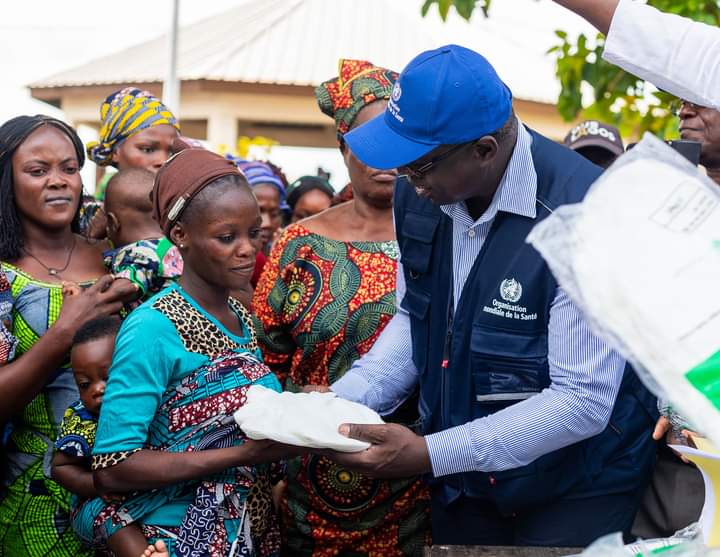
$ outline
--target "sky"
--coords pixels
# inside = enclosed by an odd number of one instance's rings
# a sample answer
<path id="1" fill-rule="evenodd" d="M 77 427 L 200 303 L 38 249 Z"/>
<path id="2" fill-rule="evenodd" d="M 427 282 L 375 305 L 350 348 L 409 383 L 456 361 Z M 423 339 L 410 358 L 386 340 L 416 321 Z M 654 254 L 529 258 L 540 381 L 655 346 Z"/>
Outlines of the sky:
<path id="1" fill-rule="evenodd" d="M 123 0 L 122 4 L 113 4 L 111 9 L 102 9 L 100 2 L 86 0 L 72 0 L 68 2 L 53 0 L 34 0 L 30 2 L 2 2 L 0 9 L 0 96 L 0 123 L 18 114 L 44 113 L 62 117 L 62 112 L 44 103 L 32 100 L 25 86 L 31 82 L 143 41 L 162 35 L 168 31 L 172 0 Z M 481 33 L 491 41 L 500 33 L 510 49 L 518 48 L 512 55 L 518 58 L 532 57 L 533 63 L 506 66 L 504 78 L 515 87 L 537 92 L 541 97 L 552 98 L 557 92 L 557 84 L 554 79 L 552 59 L 544 56 L 544 52 L 555 42 L 554 29 L 562 28 L 573 34 L 591 30 L 581 19 L 547 0 L 494 0 L 490 19 L 486 21 L 478 15 L 468 24 L 453 15 L 447 24 L 443 24 L 435 10 L 426 16 L 437 24 L 437 32 L 447 35 L 447 42 L 460 42 L 465 33 Z M 293 148 L 276 148 L 273 153 L 291 179 L 305 173 L 313 173 L 319 164 L 333 172 L 333 184 L 338 188 L 343 186 L 347 176 L 339 153 L 335 150 L 312 150 Z M 268 0 L 180 0 L 180 25 L 187 24 L 222 12 L 243 3 Z M 424 0 L 395 0 L 407 4 L 416 4 L 418 12 Z M 87 177 L 92 176 L 92 168 L 87 168 Z"/>

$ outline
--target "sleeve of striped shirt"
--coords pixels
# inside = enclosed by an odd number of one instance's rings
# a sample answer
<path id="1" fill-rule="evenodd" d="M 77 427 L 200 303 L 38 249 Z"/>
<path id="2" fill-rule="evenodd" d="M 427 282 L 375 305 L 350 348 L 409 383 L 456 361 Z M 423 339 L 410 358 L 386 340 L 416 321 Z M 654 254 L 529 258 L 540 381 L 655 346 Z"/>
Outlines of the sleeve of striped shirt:
<path id="1" fill-rule="evenodd" d="M 590 331 L 579 311 L 563 291 L 559 289 L 550 311 L 548 338 L 548 355 L 551 385 L 541 393 L 489 416 L 425 437 L 435 477 L 461 472 L 476 471 L 492 472 L 521 467 L 548 453 L 598 434 L 607 426 L 623 375 L 625 361 Z"/>
<path id="2" fill-rule="evenodd" d="M 405 293 L 405 285 L 402 265 L 398 263 L 396 294 L 398 305 L 397 312 L 382 332 L 373 346 L 363 357 L 355 362 L 345 375 L 330 387 L 340 397 L 363 404 L 384 415 L 392 413 L 412 392 L 418 380 L 418 372 L 412 360 L 412 353 L 410 319 L 407 311 L 400 307 L 400 303 Z"/>

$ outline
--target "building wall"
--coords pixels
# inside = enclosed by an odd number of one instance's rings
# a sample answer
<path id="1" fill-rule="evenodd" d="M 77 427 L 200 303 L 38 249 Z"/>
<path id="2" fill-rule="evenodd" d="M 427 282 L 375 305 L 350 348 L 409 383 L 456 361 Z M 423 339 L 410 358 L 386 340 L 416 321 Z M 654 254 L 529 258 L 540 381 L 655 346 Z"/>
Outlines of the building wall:
<path id="1" fill-rule="evenodd" d="M 198 81 L 183 84 L 179 119 L 188 121 L 187 135 L 205 139 L 212 148 L 233 147 L 239 135 L 266 135 L 284 145 L 323 147 L 337 146 L 332 120 L 318 110 L 312 87 L 226 83 Z M 32 91 L 35 97 L 59 105 L 70 124 L 99 127 L 99 110 L 102 100 L 119 86 L 103 86 L 71 87 L 52 89 L 37 89 Z M 554 140 L 561 140 L 572 125 L 564 122 L 553 105 L 515 99 L 515 110 L 524 123 Z M 135 84 L 157 95 L 161 94 L 161 84 Z"/>

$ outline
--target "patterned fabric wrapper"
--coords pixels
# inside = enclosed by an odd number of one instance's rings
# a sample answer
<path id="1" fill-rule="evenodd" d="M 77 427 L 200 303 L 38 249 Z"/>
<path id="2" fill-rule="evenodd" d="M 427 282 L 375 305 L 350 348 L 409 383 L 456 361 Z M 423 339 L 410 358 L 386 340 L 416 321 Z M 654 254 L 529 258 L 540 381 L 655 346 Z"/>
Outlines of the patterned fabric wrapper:
<path id="1" fill-rule="evenodd" d="M 93 469 L 100 469 L 118 465 L 141 447 L 130 448 L 121 438 L 130 431 L 138 434 L 134 420 L 138 416 L 152 416 L 142 442 L 145 449 L 179 453 L 240 446 L 246 439 L 231 416 L 246 402 L 246 391 L 255 383 L 279 391 L 281 386 L 268 367 L 261 360 L 250 315 L 239 302 L 231 299 L 228 304 L 241 323 L 242 336 L 231 336 L 188 298 L 177 284 L 173 284 L 149 300 L 130 315 L 116 341 L 115 361 L 125 362 L 127 366 L 112 370 L 103 402 L 103 416 L 113 415 L 112 426 L 105 426 L 101 417 L 93 452 Z M 86 502 L 72 523 L 82 539 L 99 546 L 120 529 L 132 523 L 140 523 L 147 538 L 153 540 L 159 536 L 152 528 L 162 528 L 159 537 L 166 542 L 172 555 L 195 556 L 226 556 L 234 543 L 239 555 L 250 554 L 260 557 L 276 556 L 279 551 L 279 532 L 272 509 L 270 465 L 234 467 L 202 478 L 156 489 L 129 494 L 123 502 L 107 505 L 96 498 Z M 160 396 L 158 406 L 143 404 L 142 395 L 150 390 Z M 154 342 L 162 346 L 162 357 L 145 353 Z M 113 383 L 116 372 L 131 378 L 129 388 L 123 380 Z M 179 505 L 186 507 L 182 518 L 174 510 Z M 150 343 L 139 347 L 138 334 L 144 342 L 152 335 Z M 134 403 L 133 409 L 125 411 L 126 402 Z M 154 381 L 163 376 L 161 384 Z"/>
<path id="2" fill-rule="evenodd" d="M 189 491 L 195 491 L 195 495 L 175 536 L 168 539 L 163 538 L 176 555 L 189 556 L 226 555 L 240 528 L 248 498 L 257 497 L 261 482 L 269 487 L 269 467 L 238 467 L 215 475 L 206 481 L 188 482 L 150 491 L 132 494 L 122 503 L 105 506 L 93 516 L 86 512 L 73 523 L 79 535 L 95 547 L 101 547 L 105 540 L 122 528 L 138 521 Z M 255 382 L 277 390 L 277 383 L 269 369 L 250 353 L 238 354 L 232 351 L 225 351 L 208 365 L 187 377 L 177 386 L 168 389 L 158 410 L 161 426 L 152 425 L 147 449 L 173 452 L 192 451 L 236 446 L 244 442 L 244 436 L 232 419 L 232 413 L 244 403 L 247 389 Z M 252 517 L 259 523 L 265 523 L 267 530 L 271 528 L 266 517 Z M 257 541 L 270 532 L 264 531 L 256 534 Z M 241 543 L 252 548 L 252 537 Z M 277 551 L 275 547 L 263 555 L 275 555 Z M 220 393 L 221 387 L 234 386 Z M 207 392 L 218 392 L 213 396 L 207 397 Z M 121 459 L 126 458 L 128 454 L 113 457 Z M 98 460 L 95 456 L 94 467 L 98 468 Z M 81 524 L 80 518 L 89 521 Z M 217 552 L 209 548 L 219 548 Z"/>
<path id="3" fill-rule="evenodd" d="M 143 240 L 103 253 L 106 268 L 117 278 L 124 278 L 129 280 L 138 287 L 142 294 L 143 300 L 163 289 L 182 274 L 183 266 L 182 256 L 176 246 L 163 236 L 159 239 L 151 239 Z"/>
<path id="4" fill-rule="evenodd" d="M 97 429 L 97 417 L 89 412 L 84 406 L 82 401 L 78 400 L 66 410 L 55 445 L 55 449 L 68 455 L 88 459 L 88 465 L 90 464 L 92 447 L 95 441 L 95 436 Z"/>
<path id="5" fill-rule="evenodd" d="M 101 107 L 100 114 L 102 124 L 100 130 L 100 140 L 89 142 L 86 147 L 88 156 L 98 165 L 105 166 L 111 164 L 113 152 L 117 145 L 132 135 L 148 128 L 163 124 L 168 124 L 179 130 L 178 121 L 171 111 L 158 99 L 148 92 L 133 87 L 129 87 L 115 92 L 106 98 Z"/>
<path id="6" fill-rule="evenodd" d="M 13 299 L 9 282 L 0 268 L 0 364 L 7 363 L 13 359 L 18 340 L 11 334 L 12 326 L 12 315 Z"/>
<path id="7" fill-rule="evenodd" d="M 297 223 L 287 227 L 274 246 L 254 294 L 253 305 L 257 320 L 258 337 L 265 361 L 284 381 L 286 390 L 298 391 L 305 385 L 330 385 L 344 375 L 351 366 L 371 348 L 396 311 L 396 276 L 399 253 L 397 242 L 342 242 L 316 234 Z M 281 506 L 284 517 L 287 553 L 296 556 L 340 555 L 413 557 L 422 555 L 429 527 L 428 492 L 421 478 L 385 480 L 370 478 L 319 455 L 308 455 L 287 461 L 288 484 L 285 498 Z M 417 402 L 410 400 L 385 420 L 411 424 L 417 416 Z"/>
<path id="8" fill-rule="evenodd" d="M 334 119 L 338 135 L 341 136 L 348 132 L 361 109 L 375 101 L 390 99 L 393 86 L 398 77 L 398 72 L 375 66 L 371 62 L 360 60 L 340 59 L 338 77 L 325 81 L 315 89 L 315 95 L 321 111 Z"/>

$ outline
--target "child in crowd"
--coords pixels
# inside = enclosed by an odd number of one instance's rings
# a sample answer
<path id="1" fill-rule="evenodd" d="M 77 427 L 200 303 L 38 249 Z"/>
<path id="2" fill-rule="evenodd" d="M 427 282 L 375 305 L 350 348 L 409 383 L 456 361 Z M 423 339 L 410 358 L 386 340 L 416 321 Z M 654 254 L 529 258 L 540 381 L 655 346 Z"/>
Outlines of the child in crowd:
<path id="1" fill-rule="evenodd" d="M 152 217 L 152 204 L 150 198 L 155 175 L 146 169 L 132 168 L 117 172 L 109 181 L 105 193 L 105 212 L 107 216 L 107 235 L 115 249 L 105 253 L 105 263 L 110 272 L 117 278 L 130 280 L 138 289 L 140 301 L 143 301 L 161 290 L 182 273 L 183 263 L 179 250 L 162 233 L 159 225 Z"/>
<path id="2" fill-rule="evenodd" d="M 112 496 L 100 497 L 94 485 L 90 464 L 101 405 L 115 344 L 115 338 L 120 326 L 119 316 L 101 318 L 88 322 L 76 334 L 71 352 L 71 365 L 81 398 L 68 408 L 65 414 L 55 446 L 56 450 L 52 464 L 52 476 L 54 480 L 74 494 L 72 505 L 73 526 L 77 525 L 75 518 L 85 512 L 97 513 L 97 509 L 120 501 Z M 89 544 L 106 544 L 117 557 L 138 557 L 148 547 L 148 543 L 139 526 L 132 524 L 120 530 L 107 540 L 100 539 L 92 532 L 77 532 Z M 75 285 L 66 284 L 63 290 L 63 296 L 72 296 L 80 291 Z M 162 555 L 159 547 L 154 555 Z"/>
<path id="3" fill-rule="evenodd" d="M 108 182 L 105 193 L 105 212 L 107 216 L 107 237 L 112 242 L 114 249 L 105 253 L 105 265 L 115 278 L 129 280 L 137 287 L 139 302 L 144 301 L 164 288 L 182 274 L 183 262 L 180 252 L 162 233 L 159 225 L 152 217 L 152 203 L 149 196 L 153 186 L 155 175 L 148 170 L 137 168 L 130 168 L 116 173 Z M 250 309 L 253 292 L 249 284 L 245 289 L 232 292 L 232 296 L 240 301 L 246 308 Z"/>

